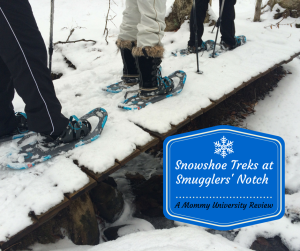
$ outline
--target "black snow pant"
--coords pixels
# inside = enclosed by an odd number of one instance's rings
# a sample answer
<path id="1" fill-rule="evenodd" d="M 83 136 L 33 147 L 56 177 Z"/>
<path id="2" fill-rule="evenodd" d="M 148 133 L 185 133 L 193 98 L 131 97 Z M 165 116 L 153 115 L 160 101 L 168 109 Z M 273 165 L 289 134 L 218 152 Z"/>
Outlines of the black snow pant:
<path id="1" fill-rule="evenodd" d="M 236 4 L 236 0 L 225 0 L 224 6 L 221 25 L 220 29 L 222 36 L 221 40 L 230 45 L 235 45 L 235 26 L 234 22 L 235 18 L 235 12 L 234 5 Z M 195 0 L 196 2 L 197 27 L 198 28 L 197 32 L 198 38 L 198 46 L 201 46 L 202 42 L 202 38 L 204 30 L 204 26 L 203 23 L 205 19 L 207 10 L 208 8 L 209 0 Z M 195 35 L 194 24 L 195 20 L 193 12 L 193 7 L 191 11 L 190 26 L 190 39 L 188 43 L 189 46 L 195 46 Z M 224 0 L 219 0 L 220 6 L 221 10 L 222 2 Z"/>
<path id="2" fill-rule="evenodd" d="M 0 0 L 0 137 L 14 130 L 17 124 L 12 103 L 15 89 L 26 105 L 25 109 L 28 119 L 29 130 L 52 135 L 58 135 L 65 129 L 68 124 L 68 119 L 61 114 L 61 106 L 56 96 L 49 69 L 47 67 L 47 53 L 45 45 L 34 18 L 31 7 L 28 0 Z"/>

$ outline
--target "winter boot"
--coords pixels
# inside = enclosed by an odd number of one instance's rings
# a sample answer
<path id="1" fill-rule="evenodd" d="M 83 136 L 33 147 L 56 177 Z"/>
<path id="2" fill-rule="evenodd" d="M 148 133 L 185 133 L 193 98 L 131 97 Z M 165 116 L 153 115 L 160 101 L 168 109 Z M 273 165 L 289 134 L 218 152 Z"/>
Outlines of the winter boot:
<path id="1" fill-rule="evenodd" d="M 159 66 L 162 61 L 163 51 L 164 51 L 162 46 L 156 46 L 154 47 L 135 48 L 133 51 L 133 54 L 136 58 L 136 63 L 138 70 L 140 78 L 139 91 L 139 96 L 145 98 L 154 96 L 159 95 L 168 94 L 173 90 L 174 86 L 173 80 L 166 77 L 162 78 L 161 73 Z"/>
<path id="2" fill-rule="evenodd" d="M 17 121 L 17 127 L 15 128 L 9 133 L 5 135 L 0 136 L 0 140 L 2 138 L 7 138 L 5 137 L 12 136 L 22 134 L 24 134 L 28 132 L 27 115 L 24 113 L 18 112 L 14 114 L 16 115 L 15 116 Z"/>
<path id="3" fill-rule="evenodd" d="M 234 45 L 230 45 L 226 43 L 226 42 L 222 40 L 220 44 L 222 50 L 232 50 L 246 43 L 246 37 L 244 36 L 235 36 L 235 43 Z"/>
<path id="4" fill-rule="evenodd" d="M 122 40 L 118 39 L 116 43 L 116 44 L 119 49 L 120 50 L 123 63 L 123 76 L 121 77 L 121 81 L 118 82 L 107 86 L 101 89 L 104 91 L 112 93 L 118 93 L 122 91 L 130 88 L 135 85 L 139 83 L 139 76 L 138 71 L 135 64 L 135 60 L 133 56 L 132 55 L 132 49 L 136 46 L 136 42 L 127 40 L 127 41 Z"/>
<path id="5" fill-rule="evenodd" d="M 55 147 L 63 143 L 69 143 L 83 138 L 89 134 L 91 132 L 92 128 L 90 123 L 86 120 L 80 120 L 75 116 L 71 116 L 70 119 L 69 123 L 65 130 L 59 135 L 50 135 L 42 134 L 40 135 L 44 137 L 41 143 L 45 147 L 49 148 L 51 147 Z"/>
<path id="6" fill-rule="evenodd" d="M 136 41 L 126 41 L 118 39 L 116 43 L 117 46 L 120 50 L 123 63 L 123 75 L 121 78 L 123 82 L 122 84 L 126 86 L 131 86 L 135 85 L 139 83 L 139 74 L 137 68 L 135 64 L 135 59 L 132 55 L 132 50 L 136 45 Z"/>

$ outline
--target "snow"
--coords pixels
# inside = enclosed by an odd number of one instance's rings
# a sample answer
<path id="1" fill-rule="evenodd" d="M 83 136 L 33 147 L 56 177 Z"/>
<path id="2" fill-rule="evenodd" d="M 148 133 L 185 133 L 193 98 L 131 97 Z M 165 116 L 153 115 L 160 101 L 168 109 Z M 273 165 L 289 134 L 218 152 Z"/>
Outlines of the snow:
<path id="1" fill-rule="evenodd" d="M 175 1 L 176 0 L 167 0 L 166 3 L 166 15 L 165 15 L 167 18 L 172 11 L 172 7 Z"/>
<path id="2" fill-rule="evenodd" d="M 300 173 L 299 168 L 300 158 L 299 154 L 300 148 L 299 144 L 300 130 L 298 124 L 300 109 L 300 102 L 299 98 L 300 92 L 299 86 L 300 74 L 298 70 L 300 66 L 300 59 L 296 58 L 284 68 L 291 72 L 280 82 L 278 87 L 272 92 L 270 96 L 259 102 L 255 109 L 256 113 L 245 120 L 245 125 L 249 129 L 272 134 L 277 135 L 283 138 L 285 142 L 286 158 L 285 186 L 292 194 L 286 194 L 285 198 L 286 216 L 279 220 L 243 228 L 238 234 L 235 241 L 245 246 L 249 246 L 255 240 L 257 236 L 262 236 L 266 238 L 270 238 L 279 235 L 286 246 L 291 250 L 300 250 L 300 238 L 299 236 L 300 226 L 299 222 L 291 222 L 296 215 L 299 220 L 300 210 Z"/>
<path id="3" fill-rule="evenodd" d="M 10 237 L 26 227 L 33 224 L 27 214 L 31 211 L 34 211 L 37 216 L 45 212 L 52 207 L 60 203 L 64 198 L 64 193 L 71 193 L 87 184 L 89 180 L 86 174 L 82 173 L 77 166 L 73 164 L 73 160 L 60 156 L 46 163 L 38 165 L 36 168 L 19 172 L 0 169 L 0 237 L 1 241 L 5 241 L 6 237 Z"/>
<path id="4" fill-rule="evenodd" d="M 187 72 L 186 86 L 180 95 L 160 102 L 138 111 L 123 111 L 116 106 L 123 100 L 124 93 L 111 94 L 100 91 L 103 87 L 119 81 L 122 73 L 121 57 L 115 45 L 118 34 L 118 28 L 122 20 L 122 12 L 125 7 L 125 0 L 113 0 L 109 17 L 114 19 L 108 23 L 108 46 L 103 35 L 108 7 L 108 1 L 84 0 L 61 0 L 55 2 L 54 42 L 66 40 L 72 29 L 75 29 L 69 41 L 84 39 L 94 40 L 98 43 L 84 42 L 57 45 L 53 58 L 53 72 L 64 73 L 61 79 L 54 81 L 56 93 L 63 106 L 63 114 L 68 117 L 74 114 L 79 117 L 96 107 L 104 107 L 108 112 L 108 121 L 99 140 L 42 164 L 32 169 L 19 172 L 0 168 L 0 241 L 5 241 L 7 237 L 12 236 L 32 223 L 28 215 L 31 210 L 40 215 L 63 200 L 63 194 L 76 191 L 88 182 L 88 178 L 72 161 L 76 159 L 81 164 L 95 172 L 102 172 L 113 165 L 116 159 L 122 160 L 134 151 L 137 145 L 144 145 L 153 138 L 138 126 L 162 133 L 167 132 L 173 124 L 178 124 L 189 116 L 210 105 L 212 100 L 216 100 L 248 80 L 299 51 L 300 32 L 295 28 L 285 25 L 272 29 L 263 27 L 276 23 L 272 18 L 276 9 L 262 15 L 262 22 L 252 23 L 255 5 L 255 0 L 238 0 L 236 6 L 237 17 L 236 22 L 237 35 L 247 35 L 248 43 L 215 59 L 209 59 L 209 53 L 205 52 L 199 56 L 200 69 L 204 71 L 203 75 L 196 74 L 196 65 L 195 54 L 184 57 L 173 57 L 170 52 L 186 47 L 189 36 L 189 27 L 186 21 L 179 31 L 166 33 L 163 42 L 165 46 L 165 55 L 162 65 L 163 75 L 168 75 L 177 70 L 181 69 Z M 107 243 L 94 248 L 109 250 L 117 250 L 121 247 L 130 250 L 148 250 L 152 248 L 159 250 L 221 250 L 246 250 L 257 235 L 273 236 L 278 233 L 284 238 L 284 242 L 292 249 L 300 249 L 299 239 L 296 235 L 298 224 L 292 224 L 290 219 L 286 217 L 279 221 L 242 229 L 236 239 L 236 243 L 228 241 L 222 237 L 209 234 L 198 228 L 182 227 L 170 230 L 155 230 L 125 236 L 114 242 Z M 296 69 L 300 69 L 298 59 L 288 66 L 293 73 L 286 78 L 284 84 L 275 91 L 268 107 L 257 105 L 257 114 L 247 121 L 248 128 L 282 136 L 287 142 L 286 184 L 288 189 L 298 193 L 286 196 L 288 209 L 299 212 L 299 205 L 293 200 L 299 198 L 300 185 L 299 181 L 298 154 L 299 148 L 297 143 L 299 135 L 297 124 L 299 90 L 296 85 L 300 78 Z M 46 0 L 30 0 L 40 30 L 47 46 L 49 41 L 49 30 L 50 2 Z M 8 143 L 0 145 L 0 158 L 16 147 L 16 143 Z M 14 102 L 16 111 L 24 111 L 24 102 L 16 95 Z M 215 34 L 208 33 L 213 27 L 205 27 L 203 40 L 214 39 Z M 68 67 L 64 60 L 65 56 L 76 66 L 76 70 Z M 214 0 L 212 10 L 218 14 L 218 1 Z M 149 231 L 152 227 L 143 223 L 141 229 Z M 286 18 L 282 24 L 295 22 L 293 18 Z M 173 0 L 167 0 L 167 9 L 170 10 Z"/>
<path id="5" fill-rule="evenodd" d="M 137 251 L 196 251 L 211 251 L 215 250 L 230 251 L 234 250 L 237 251 L 247 251 L 248 249 L 243 247 L 237 243 L 232 242 L 219 235 L 211 235 L 201 228 L 185 227 L 184 226 L 166 230 L 157 230 L 141 232 L 121 237 L 114 241 L 107 242 L 93 247 L 83 246 L 85 247 L 77 247 L 68 240 L 63 240 L 55 244 L 47 245 L 36 245 L 32 247 L 34 251 L 49 251 L 53 250 L 60 251 L 80 251 L 84 250 L 89 251 L 116 251 L 120 250 Z"/>

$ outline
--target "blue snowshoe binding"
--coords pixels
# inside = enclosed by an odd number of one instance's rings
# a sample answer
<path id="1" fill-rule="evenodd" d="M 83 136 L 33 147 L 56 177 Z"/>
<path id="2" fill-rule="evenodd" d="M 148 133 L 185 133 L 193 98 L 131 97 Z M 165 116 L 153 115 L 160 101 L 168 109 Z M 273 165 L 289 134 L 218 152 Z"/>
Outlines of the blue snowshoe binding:
<path id="1" fill-rule="evenodd" d="M 208 41 L 203 41 L 200 47 L 198 47 L 198 52 L 207 51 L 213 50 L 214 46 L 214 41 L 212 40 L 206 40 Z M 188 55 L 194 53 L 196 53 L 196 47 L 194 46 L 189 46 L 187 47 L 189 48 L 180 50 L 180 54 L 183 55 Z M 174 53 L 173 54 L 174 56 Z M 177 54 L 176 55 L 177 57 Z"/>
<path id="2" fill-rule="evenodd" d="M 246 37 L 242 35 L 240 36 L 235 36 L 235 43 L 234 45 L 230 45 L 226 43 L 223 41 L 221 41 L 220 45 L 220 49 L 217 51 L 215 51 L 215 54 L 211 53 L 209 57 L 212 58 L 218 57 L 221 53 L 223 53 L 227 51 L 233 50 L 238 47 L 244 45 L 247 41 Z"/>
<path id="3" fill-rule="evenodd" d="M 245 44 L 247 41 L 245 36 L 241 35 L 242 36 L 235 36 L 235 44 L 231 46 L 231 45 L 226 44 L 224 41 L 221 41 L 220 46 L 222 51 L 223 50 L 232 50 L 240 46 Z"/>
<path id="4" fill-rule="evenodd" d="M 0 137 L 0 143 L 22 138 L 26 135 L 25 134 L 29 132 L 28 127 L 27 120 L 27 116 L 25 113 L 17 112 L 15 115 L 17 122 L 17 129 L 16 127 L 13 131 L 6 135 Z"/>
<path id="5" fill-rule="evenodd" d="M 132 87 L 136 85 L 140 82 L 139 76 L 123 76 L 121 79 L 122 81 L 116 83 L 101 89 L 104 91 L 112 93 L 119 93 Z M 159 77 L 160 76 L 161 78 L 161 66 L 159 66 L 157 72 Z"/>

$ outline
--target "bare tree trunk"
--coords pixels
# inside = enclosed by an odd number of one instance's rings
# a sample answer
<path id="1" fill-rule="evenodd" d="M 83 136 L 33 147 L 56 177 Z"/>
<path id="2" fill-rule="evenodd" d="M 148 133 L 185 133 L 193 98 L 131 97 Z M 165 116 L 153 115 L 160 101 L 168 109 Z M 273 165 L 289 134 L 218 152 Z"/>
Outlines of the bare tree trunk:
<path id="1" fill-rule="evenodd" d="M 258 22 L 260 21 L 261 11 L 262 0 L 257 0 L 255 10 L 254 20 L 252 21 L 257 22 Z"/>

